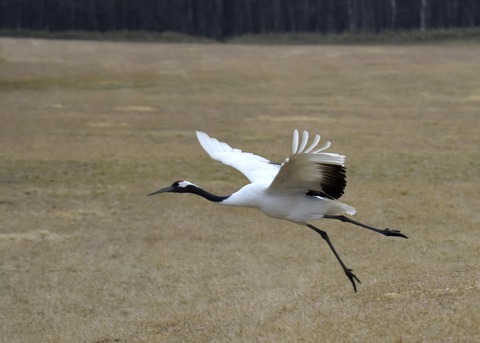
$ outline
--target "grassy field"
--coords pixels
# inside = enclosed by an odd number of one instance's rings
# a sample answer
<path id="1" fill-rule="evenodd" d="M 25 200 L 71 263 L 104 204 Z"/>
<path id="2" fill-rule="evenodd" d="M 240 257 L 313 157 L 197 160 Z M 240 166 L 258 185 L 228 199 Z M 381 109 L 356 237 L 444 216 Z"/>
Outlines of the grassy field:
<path id="1" fill-rule="evenodd" d="M 471 342 L 480 340 L 480 185 L 480 43 L 401 46 L 274 46 L 119 43 L 0 38 L 0 342 L 398 342 Z M 332 151 L 347 155 L 348 183 L 345 202 L 357 208 L 356 219 L 375 226 L 400 229 L 411 238 L 407 240 L 384 237 L 347 224 L 324 220 L 315 224 L 328 232 L 344 261 L 362 281 L 356 295 L 324 241 L 312 231 L 287 222 L 270 219 L 253 210 L 220 207 L 192 195 L 145 195 L 178 179 L 187 179 L 217 194 L 228 194 L 247 182 L 239 173 L 210 159 L 197 143 L 194 132 L 197 128 L 238 147 L 280 162 L 289 154 L 292 129 L 308 129 L 333 142 Z"/>

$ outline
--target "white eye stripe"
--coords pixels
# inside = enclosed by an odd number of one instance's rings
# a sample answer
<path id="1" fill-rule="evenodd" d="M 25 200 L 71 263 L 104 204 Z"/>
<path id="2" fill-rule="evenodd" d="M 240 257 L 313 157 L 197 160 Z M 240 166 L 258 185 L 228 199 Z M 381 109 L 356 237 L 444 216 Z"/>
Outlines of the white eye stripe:
<path id="1" fill-rule="evenodd" d="M 197 186 L 194 184 L 188 181 L 184 181 L 186 180 L 182 181 L 178 181 L 178 187 L 184 188 L 190 185 L 198 187 L 199 186 Z"/>

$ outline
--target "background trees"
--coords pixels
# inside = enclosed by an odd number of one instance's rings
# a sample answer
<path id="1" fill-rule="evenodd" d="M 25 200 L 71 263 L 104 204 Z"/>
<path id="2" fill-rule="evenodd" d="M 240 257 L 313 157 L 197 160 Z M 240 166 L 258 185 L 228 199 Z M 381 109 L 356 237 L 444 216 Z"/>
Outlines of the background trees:
<path id="1" fill-rule="evenodd" d="M 369 31 L 377 32 L 388 29 L 421 29 L 477 26 L 480 22 L 480 5 L 477 0 L 140 0 L 0 0 L 0 28 L 57 31 L 77 30 L 96 31 L 134 30 L 157 31 L 173 31 L 219 39 L 237 35 L 274 32 L 320 32 Z"/>

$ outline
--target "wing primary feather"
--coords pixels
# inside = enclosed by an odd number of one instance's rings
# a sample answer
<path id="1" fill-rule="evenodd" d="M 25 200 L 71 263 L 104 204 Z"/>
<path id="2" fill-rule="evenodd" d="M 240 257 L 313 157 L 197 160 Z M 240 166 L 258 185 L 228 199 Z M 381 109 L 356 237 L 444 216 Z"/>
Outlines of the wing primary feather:
<path id="1" fill-rule="evenodd" d="M 311 153 L 315 154 L 318 153 L 329 148 L 331 146 L 331 142 L 329 141 L 328 140 L 325 144 L 316 150 Z"/>
<path id="2" fill-rule="evenodd" d="M 302 140 L 300 146 L 297 151 L 297 154 L 301 154 L 305 148 L 305 147 L 308 142 L 309 135 L 307 131 L 304 130 L 302 134 Z"/>
<path id="3" fill-rule="evenodd" d="M 298 131 L 296 128 L 293 132 L 292 143 L 292 151 L 291 155 L 294 156 L 296 153 L 298 148 L 298 144 L 299 136 Z"/>
<path id="4" fill-rule="evenodd" d="M 211 149 L 211 145 L 209 137 L 206 133 L 199 131 L 196 132 L 199 142 L 204 149 L 204 150 L 210 154 Z"/>
<path id="5" fill-rule="evenodd" d="M 303 152 L 305 153 L 309 153 L 312 149 L 316 147 L 320 141 L 320 135 L 316 134 L 318 135 L 315 135 L 314 139 L 310 146 Z"/>

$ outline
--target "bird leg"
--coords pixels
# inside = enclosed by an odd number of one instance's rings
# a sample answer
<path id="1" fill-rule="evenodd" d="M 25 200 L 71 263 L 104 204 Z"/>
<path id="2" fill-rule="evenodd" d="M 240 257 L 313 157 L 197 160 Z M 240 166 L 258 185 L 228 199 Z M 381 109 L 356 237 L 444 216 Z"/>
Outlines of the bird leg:
<path id="1" fill-rule="evenodd" d="M 383 230 L 372 227 L 354 220 L 348 217 L 341 215 L 325 215 L 324 218 L 329 219 L 335 219 L 339 220 L 343 222 L 347 222 L 367 229 L 381 234 L 387 236 L 392 236 L 399 237 L 408 238 L 407 236 L 403 234 L 398 230 L 391 230 L 387 228 Z"/>
<path id="2" fill-rule="evenodd" d="M 326 232 L 321 230 L 310 224 L 307 224 L 307 228 L 308 227 L 314 231 L 321 235 L 321 236 L 327 243 L 331 249 L 341 266 L 343 270 L 351 282 L 353 286 L 355 294 L 357 291 L 355 281 L 356 281 L 360 283 L 362 282 L 353 274 L 352 269 L 347 268 L 346 266 L 341 259 L 333 245 L 330 240 Z"/>

